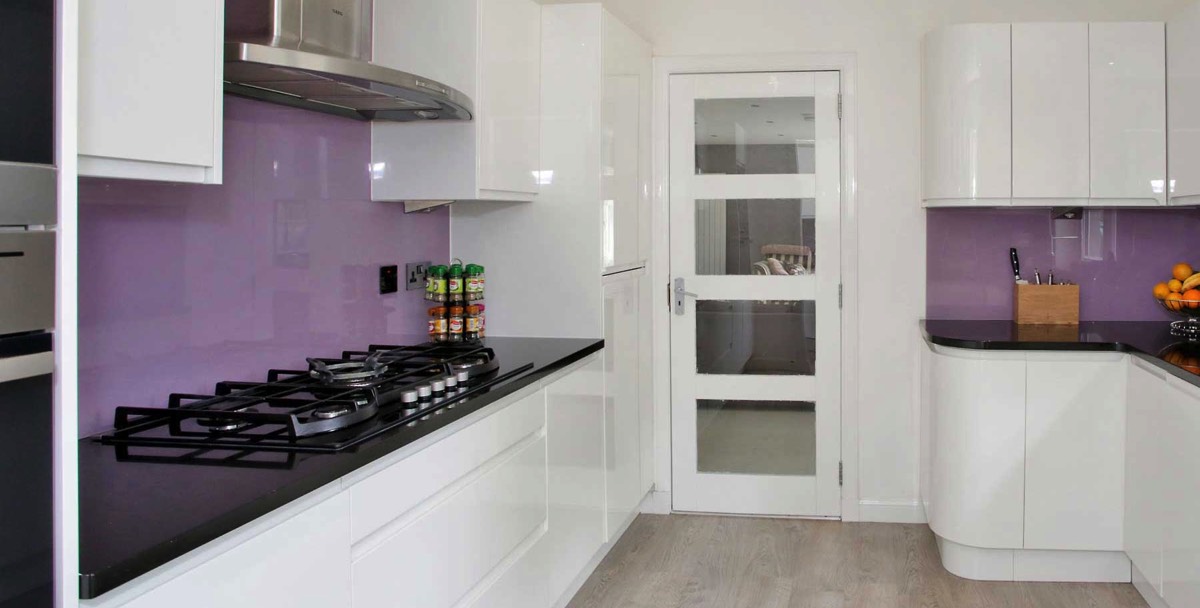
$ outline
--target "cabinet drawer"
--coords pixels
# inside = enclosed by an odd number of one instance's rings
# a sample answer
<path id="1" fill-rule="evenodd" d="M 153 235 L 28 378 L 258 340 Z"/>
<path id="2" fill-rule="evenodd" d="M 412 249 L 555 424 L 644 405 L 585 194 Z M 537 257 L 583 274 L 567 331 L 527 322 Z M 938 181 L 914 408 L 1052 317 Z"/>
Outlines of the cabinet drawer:
<path id="1" fill-rule="evenodd" d="M 350 487 L 352 541 L 356 543 L 403 515 L 444 488 L 470 473 L 545 426 L 545 392 L 537 391 L 505 409 L 423 450 L 389 466 Z"/>
<path id="2" fill-rule="evenodd" d="M 417 508 L 420 512 L 412 522 L 397 522 L 399 529 L 355 559 L 352 569 L 353 605 L 357 608 L 392 608 L 399 605 L 426 608 L 439 608 L 453 606 L 482 582 L 529 538 L 544 531 L 547 519 L 546 437 L 540 433 L 500 456 L 492 469 L 446 497 L 439 496 Z"/>

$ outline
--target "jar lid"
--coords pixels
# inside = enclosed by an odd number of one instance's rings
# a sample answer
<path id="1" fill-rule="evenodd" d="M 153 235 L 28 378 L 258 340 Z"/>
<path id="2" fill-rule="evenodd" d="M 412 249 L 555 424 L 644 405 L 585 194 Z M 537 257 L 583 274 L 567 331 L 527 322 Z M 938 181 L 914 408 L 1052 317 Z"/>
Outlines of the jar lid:
<path id="1" fill-rule="evenodd" d="M 482 311 L 482 307 L 478 305 L 472 305 L 467 307 L 467 313 L 474 316 L 479 315 Z"/>
<path id="2" fill-rule="evenodd" d="M 453 316 L 462 316 L 466 309 L 462 306 L 451 306 L 450 309 L 450 314 Z"/>
<path id="3" fill-rule="evenodd" d="M 428 309 L 428 314 L 431 316 L 444 316 L 447 311 L 446 307 L 442 306 L 443 307 L 433 307 Z"/>

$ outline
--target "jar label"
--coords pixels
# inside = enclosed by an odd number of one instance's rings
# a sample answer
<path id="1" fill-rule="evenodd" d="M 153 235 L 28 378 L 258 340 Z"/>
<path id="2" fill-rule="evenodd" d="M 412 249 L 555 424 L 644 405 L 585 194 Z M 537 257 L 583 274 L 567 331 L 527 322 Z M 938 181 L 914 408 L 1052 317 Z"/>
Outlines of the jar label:
<path id="1" fill-rule="evenodd" d="M 462 280 L 458 278 L 450 278 L 448 284 L 448 288 L 450 293 L 458 293 L 462 292 L 463 286 Z"/>
<path id="2" fill-rule="evenodd" d="M 480 317 L 466 317 L 466 331 L 474 333 L 479 332 L 482 327 L 482 323 Z"/>
<path id="3" fill-rule="evenodd" d="M 446 319 L 442 318 L 438 319 L 429 319 L 429 334 L 435 334 L 446 333 L 448 328 L 448 323 Z"/>
<path id="4" fill-rule="evenodd" d="M 463 320 L 460 318 L 455 318 L 449 322 L 449 332 L 453 334 L 462 334 L 464 327 Z"/>
<path id="5" fill-rule="evenodd" d="M 467 293 L 476 293 L 481 291 L 482 286 L 482 282 L 477 277 L 467 278 L 466 289 Z"/>

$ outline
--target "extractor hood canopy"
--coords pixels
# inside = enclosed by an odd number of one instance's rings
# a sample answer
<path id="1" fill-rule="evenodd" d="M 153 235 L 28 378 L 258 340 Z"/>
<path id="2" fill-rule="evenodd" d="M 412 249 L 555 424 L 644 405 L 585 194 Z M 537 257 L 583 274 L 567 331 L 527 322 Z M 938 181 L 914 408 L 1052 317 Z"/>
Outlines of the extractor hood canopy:
<path id="1" fill-rule="evenodd" d="M 226 0 L 225 89 L 228 93 L 355 119 L 388 121 L 469 120 L 473 118 L 473 104 L 465 94 L 439 82 L 371 63 L 371 0 Z"/>

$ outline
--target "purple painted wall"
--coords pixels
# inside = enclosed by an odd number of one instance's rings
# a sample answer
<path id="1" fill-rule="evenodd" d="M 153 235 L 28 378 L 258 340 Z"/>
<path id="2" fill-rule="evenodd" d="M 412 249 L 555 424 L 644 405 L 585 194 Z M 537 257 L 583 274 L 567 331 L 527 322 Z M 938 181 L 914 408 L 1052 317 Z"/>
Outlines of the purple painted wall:
<path id="1" fill-rule="evenodd" d="M 263 379 L 268 368 L 303 368 L 305 356 L 335 356 L 343 350 L 388 341 L 388 337 L 424 332 L 424 301 L 419 292 L 378 295 L 378 265 L 446 259 L 449 253 L 449 214 L 445 208 L 428 214 L 404 215 L 401 205 L 369 202 L 369 124 L 237 98 L 227 98 L 224 137 L 224 186 L 199 186 L 89 179 L 80 182 L 80 431 L 84 437 L 111 427 L 114 407 L 121 405 L 162 407 L 171 392 L 210 392 L 217 380 Z"/>
<path id="2" fill-rule="evenodd" d="M 1012 276 L 1008 255 L 1010 246 L 1019 250 L 1023 278 L 1032 280 L 1034 269 L 1040 269 L 1044 279 L 1051 268 L 1057 278 L 1081 285 L 1081 319 L 1086 320 L 1162 320 L 1172 318 L 1151 298 L 1152 285 L 1170 278 L 1172 265 L 1184 260 L 1200 268 L 1200 209 L 1151 209 L 1099 209 L 1085 211 L 1082 220 L 1054 220 L 1048 209 L 932 209 L 927 212 L 927 319 L 1012 319 Z"/>

